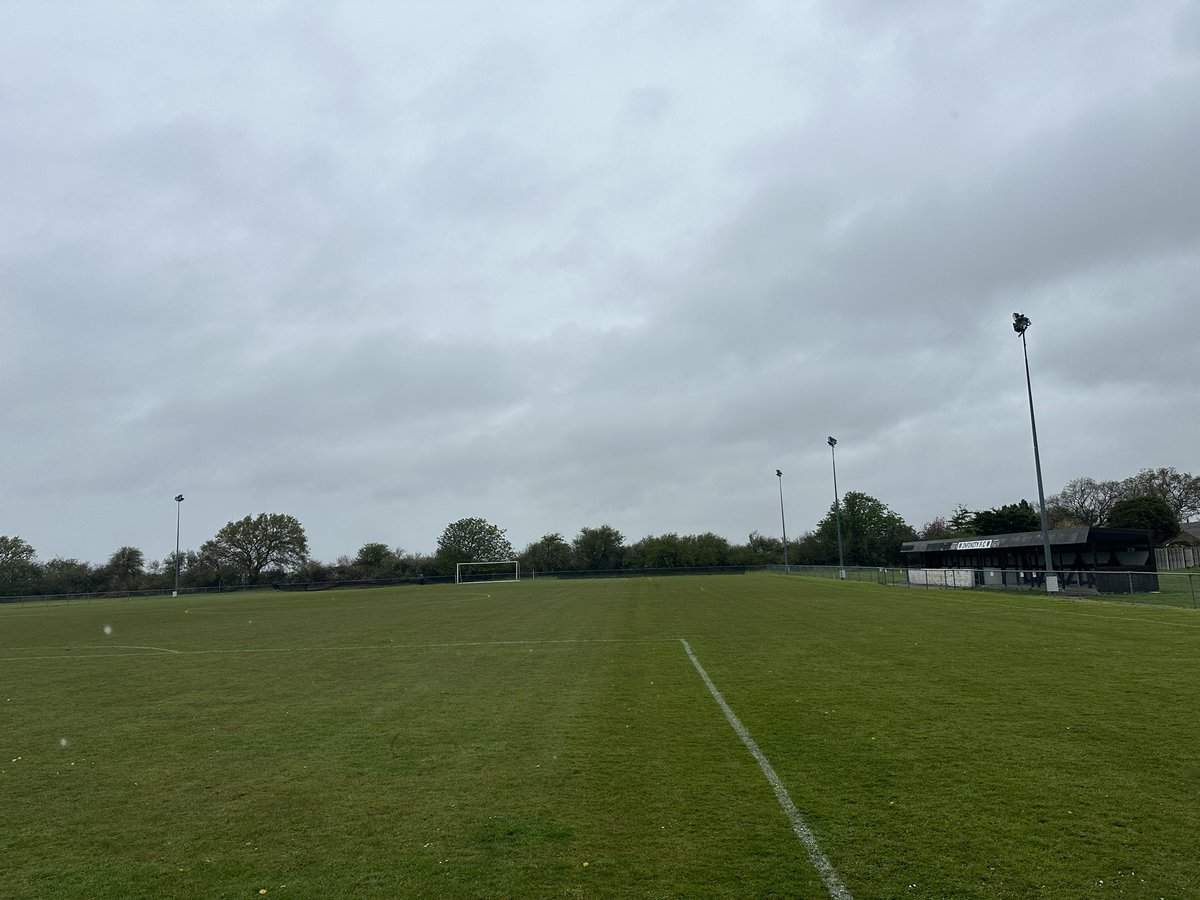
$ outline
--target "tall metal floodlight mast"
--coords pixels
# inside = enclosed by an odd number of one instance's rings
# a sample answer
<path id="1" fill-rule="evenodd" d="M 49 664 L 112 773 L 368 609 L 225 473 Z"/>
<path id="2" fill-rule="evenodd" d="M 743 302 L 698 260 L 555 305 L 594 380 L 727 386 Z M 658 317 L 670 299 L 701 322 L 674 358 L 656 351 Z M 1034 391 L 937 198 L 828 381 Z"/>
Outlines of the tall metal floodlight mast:
<path id="1" fill-rule="evenodd" d="M 175 561 L 175 585 L 172 597 L 177 597 L 179 589 L 180 567 L 180 518 L 181 504 L 185 498 L 181 493 L 174 498 L 177 505 L 177 531 Z"/>
<path id="2" fill-rule="evenodd" d="M 1013 313 L 1013 329 L 1021 337 L 1024 357 L 1030 415 L 1038 492 L 1040 517 L 1045 563 L 1045 587 L 1047 593 L 1058 593 L 1058 580 L 1053 568 L 1046 507 L 1034 410 L 1027 347 L 1025 334 L 1032 321 L 1021 312 Z"/>
<path id="3" fill-rule="evenodd" d="M 782 529 L 783 533 L 783 559 L 785 568 L 785 572 L 790 573 L 790 568 L 788 562 L 788 555 L 786 529 L 786 521 L 784 511 L 784 504 L 782 486 L 782 473 L 780 469 L 776 469 L 776 474 L 779 480 L 779 485 Z"/>
<path id="4" fill-rule="evenodd" d="M 833 465 L 833 476 L 835 495 L 835 511 L 839 565 L 839 578 L 844 580 L 846 576 L 844 564 L 842 537 L 840 519 L 840 503 L 837 485 L 836 472 L 836 458 L 835 447 L 838 441 L 832 436 L 828 436 L 827 442 L 831 448 L 831 453 Z"/>

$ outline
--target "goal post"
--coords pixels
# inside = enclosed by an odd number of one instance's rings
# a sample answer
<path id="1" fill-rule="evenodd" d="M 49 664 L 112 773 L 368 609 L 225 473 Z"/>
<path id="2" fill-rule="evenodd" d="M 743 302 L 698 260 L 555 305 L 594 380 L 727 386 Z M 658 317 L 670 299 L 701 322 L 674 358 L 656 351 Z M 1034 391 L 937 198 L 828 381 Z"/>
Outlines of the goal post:
<path id="1" fill-rule="evenodd" d="M 455 583 L 512 582 L 520 581 L 521 576 L 519 560 L 501 560 L 499 561 L 465 562 L 456 563 Z"/>

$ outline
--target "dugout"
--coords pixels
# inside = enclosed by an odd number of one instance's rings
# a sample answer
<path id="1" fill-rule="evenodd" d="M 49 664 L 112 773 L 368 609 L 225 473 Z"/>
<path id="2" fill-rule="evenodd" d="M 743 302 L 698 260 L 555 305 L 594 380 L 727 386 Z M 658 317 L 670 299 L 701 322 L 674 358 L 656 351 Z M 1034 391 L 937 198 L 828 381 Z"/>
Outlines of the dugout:
<path id="1" fill-rule="evenodd" d="M 951 586 L 1035 587 L 1043 584 L 1045 569 L 1043 535 L 1038 531 L 966 538 L 905 542 L 900 550 L 910 561 L 909 582 L 931 584 L 936 581 Z M 1160 590 L 1151 532 L 1141 530 L 1081 527 L 1051 530 L 1048 534 L 1051 551 L 1051 570 L 1058 574 L 1061 588 L 1087 589 L 1103 593 L 1140 593 Z M 944 573 L 938 580 L 930 569 Z"/>

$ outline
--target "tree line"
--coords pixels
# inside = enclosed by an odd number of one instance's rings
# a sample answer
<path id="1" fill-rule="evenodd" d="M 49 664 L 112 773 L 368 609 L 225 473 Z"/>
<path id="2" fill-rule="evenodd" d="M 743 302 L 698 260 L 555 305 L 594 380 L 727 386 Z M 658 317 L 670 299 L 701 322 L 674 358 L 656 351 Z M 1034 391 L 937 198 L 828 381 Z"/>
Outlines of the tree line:
<path id="1" fill-rule="evenodd" d="M 328 564 L 311 558 L 304 528 L 294 516 L 266 512 L 229 522 L 196 550 L 147 561 L 140 549 L 122 546 L 99 566 L 68 557 L 39 562 L 34 548 L 20 537 L 0 536 L 0 597 L 172 590 L 177 580 L 181 589 L 206 589 L 288 582 L 379 581 L 454 575 L 456 563 L 518 559 L 525 571 L 554 572 L 779 565 L 785 561 L 783 540 L 754 531 L 739 545 L 713 533 L 649 535 L 629 544 L 621 531 L 607 524 L 582 528 L 570 541 L 560 533 L 548 533 L 518 552 L 507 539 L 505 530 L 481 518 L 464 518 L 446 526 L 432 555 L 407 552 L 380 542 L 365 543 L 353 557 L 343 556 Z M 1077 478 L 1046 500 L 1050 528 L 1104 526 L 1149 529 L 1160 544 L 1179 533 L 1181 523 L 1200 516 L 1200 477 L 1169 468 L 1145 469 L 1119 482 Z M 852 490 L 843 496 L 840 511 L 844 565 L 881 567 L 901 565 L 900 546 L 906 541 L 1040 530 L 1038 507 L 1026 500 L 974 512 L 959 504 L 948 517 L 938 517 L 915 530 L 878 498 Z M 786 559 L 791 565 L 838 565 L 837 512 L 833 503 L 815 528 L 787 542 Z"/>
<path id="2" fill-rule="evenodd" d="M 1100 481 L 1087 477 L 1072 479 L 1062 490 L 1046 498 L 1048 528 L 1096 527 L 1127 528 L 1151 531 L 1156 543 L 1166 542 L 1180 533 L 1181 525 L 1200 517 L 1200 477 L 1167 466 L 1154 469 L 1144 469 L 1122 480 Z M 991 509 L 973 512 L 959 505 L 948 518 L 939 517 L 925 524 L 917 534 L 924 540 L 1041 530 L 1040 514 L 1036 506 L 1025 500 Z"/>

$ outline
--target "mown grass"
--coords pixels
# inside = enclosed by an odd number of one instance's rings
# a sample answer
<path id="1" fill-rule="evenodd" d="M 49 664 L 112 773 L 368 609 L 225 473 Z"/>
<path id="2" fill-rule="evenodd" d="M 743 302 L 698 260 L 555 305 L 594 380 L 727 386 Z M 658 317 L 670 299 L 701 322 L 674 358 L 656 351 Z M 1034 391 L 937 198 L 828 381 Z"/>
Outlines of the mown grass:
<path id="1" fill-rule="evenodd" d="M 1153 592 L 1110 594 L 1101 595 L 1103 599 L 1113 602 L 1139 604 L 1155 606 L 1170 606 L 1195 610 L 1200 603 L 1200 573 L 1183 571 L 1166 571 L 1157 573 L 1159 589 Z"/>
<path id="2" fill-rule="evenodd" d="M 1168 606 L 1196 610 L 1200 605 L 1200 572 L 1193 570 L 1169 570 L 1156 573 L 1159 586 L 1158 591 L 1135 593 L 1108 593 L 1098 594 L 1088 589 L 1080 589 L 1074 585 L 1064 587 L 1060 596 L 1066 599 L 1076 599 L 1097 600 L 1115 603 L 1135 604 L 1151 606 Z M 957 591 L 975 594 L 982 593 L 1016 595 L 1020 594 L 1033 595 L 1045 594 L 1042 587 L 1024 586 L 1019 588 L 994 586 L 983 587 L 951 588 L 934 585 L 914 585 L 909 586 L 916 591 Z"/>
<path id="3" fill-rule="evenodd" d="M 1200 620 L 1190 611 L 752 575 L 383 589 L 325 595 L 265 594 L 0 608 L 0 882 L 5 897 L 390 897 L 819 897 L 825 891 L 759 769 L 708 693 L 678 641 L 684 637 L 775 768 L 854 897 L 1191 896 L 1200 882 L 1200 857 L 1194 851 L 1200 783 L 1200 681 L 1195 676 Z"/>

